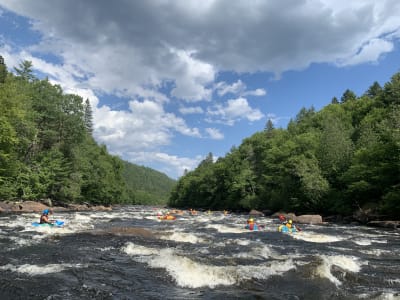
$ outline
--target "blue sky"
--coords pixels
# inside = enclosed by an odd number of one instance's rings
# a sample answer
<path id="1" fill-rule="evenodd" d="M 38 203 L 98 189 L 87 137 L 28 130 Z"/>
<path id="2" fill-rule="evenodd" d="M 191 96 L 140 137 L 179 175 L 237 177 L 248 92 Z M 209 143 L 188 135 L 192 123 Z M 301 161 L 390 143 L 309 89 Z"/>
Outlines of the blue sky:
<path id="1" fill-rule="evenodd" d="M 133 163 L 156 169 L 175 179 L 180 177 L 185 169 L 192 170 L 210 152 L 217 158 L 226 154 L 234 146 L 240 145 L 243 139 L 263 129 L 268 119 L 272 120 L 275 126 L 285 128 L 290 118 L 294 118 L 302 107 L 320 109 L 329 103 L 333 97 L 340 98 L 347 88 L 360 96 L 376 81 L 383 85 L 399 70 L 400 54 L 400 0 L 357 0 L 351 1 L 307 0 L 256 1 L 252 0 L 148 0 L 144 1 L 72 0 L 45 1 L 41 0 L 0 0 L 0 51 L 10 71 L 23 60 L 30 60 L 39 77 L 48 76 L 51 82 L 61 85 L 65 92 L 77 94 L 91 101 L 94 117 L 94 138 L 101 144 L 105 144 L 111 153 Z"/>

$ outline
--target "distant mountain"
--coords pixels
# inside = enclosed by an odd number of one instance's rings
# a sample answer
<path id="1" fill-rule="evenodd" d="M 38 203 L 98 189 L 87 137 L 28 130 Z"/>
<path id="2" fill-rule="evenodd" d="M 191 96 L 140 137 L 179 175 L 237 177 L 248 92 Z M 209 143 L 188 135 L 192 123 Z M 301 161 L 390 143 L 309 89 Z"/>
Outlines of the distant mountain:
<path id="1" fill-rule="evenodd" d="M 176 183 L 176 181 L 170 178 L 165 174 L 150 168 L 142 166 L 140 166 L 124 161 L 124 168 L 122 176 L 125 180 L 126 186 L 130 195 L 134 197 L 134 202 L 137 204 L 166 204 L 169 198 L 171 192 Z"/>

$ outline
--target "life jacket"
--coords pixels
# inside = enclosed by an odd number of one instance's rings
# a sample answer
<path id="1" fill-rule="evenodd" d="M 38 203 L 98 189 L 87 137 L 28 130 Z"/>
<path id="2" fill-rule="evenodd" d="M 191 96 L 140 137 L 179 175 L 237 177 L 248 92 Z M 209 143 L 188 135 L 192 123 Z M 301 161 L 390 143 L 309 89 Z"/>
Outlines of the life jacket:
<path id="1" fill-rule="evenodd" d="M 48 215 L 44 214 L 42 214 L 40 218 L 40 224 L 47 223 L 49 222 L 47 222 L 48 220 Z"/>

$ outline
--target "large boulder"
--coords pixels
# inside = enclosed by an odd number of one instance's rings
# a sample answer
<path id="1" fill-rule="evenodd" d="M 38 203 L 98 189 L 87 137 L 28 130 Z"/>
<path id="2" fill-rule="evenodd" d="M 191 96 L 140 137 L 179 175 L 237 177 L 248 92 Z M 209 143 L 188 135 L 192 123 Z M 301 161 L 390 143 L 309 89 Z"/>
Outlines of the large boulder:
<path id="1" fill-rule="evenodd" d="M 296 217 L 292 220 L 298 223 L 307 224 L 322 224 L 323 222 L 322 217 L 319 215 L 301 215 Z"/>
<path id="2" fill-rule="evenodd" d="M 12 204 L 11 204 L 8 202 L 0 202 L 0 212 L 10 212 L 11 210 Z"/>
<path id="3" fill-rule="evenodd" d="M 32 201 L 24 201 L 22 202 L 16 202 L 11 205 L 11 209 L 10 207 L 11 212 L 20 212 L 24 213 L 31 212 L 40 212 L 49 207 L 41 203 Z"/>
<path id="4" fill-rule="evenodd" d="M 256 216 L 261 217 L 259 216 L 263 216 L 265 215 L 261 212 L 254 209 L 252 209 L 249 213 L 250 216 Z"/>

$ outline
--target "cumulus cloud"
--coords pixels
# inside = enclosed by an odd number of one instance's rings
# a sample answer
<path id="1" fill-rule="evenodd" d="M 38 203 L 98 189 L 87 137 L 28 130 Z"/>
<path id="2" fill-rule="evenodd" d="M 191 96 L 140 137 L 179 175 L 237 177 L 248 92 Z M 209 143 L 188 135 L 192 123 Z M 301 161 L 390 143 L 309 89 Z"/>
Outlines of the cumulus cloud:
<path id="1" fill-rule="evenodd" d="M 372 39 L 360 48 L 359 52 L 356 53 L 347 58 L 337 62 L 340 65 L 356 65 L 366 61 L 371 62 L 375 62 L 383 55 L 387 53 L 392 51 L 394 47 L 393 43 L 387 41 L 382 39 Z"/>
<path id="2" fill-rule="evenodd" d="M 199 129 L 195 128 L 189 128 L 184 120 L 175 116 L 174 114 L 165 112 L 161 103 L 149 100 L 142 101 L 132 100 L 129 104 L 130 111 L 118 111 L 112 110 L 107 106 L 103 106 L 97 109 L 94 118 L 95 129 L 94 133 L 97 140 L 110 146 L 110 151 L 123 154 L 124 152 L 149 150 L 170 144 L 175 131 L 185 136 L 200 137 Z"/>
<path id="3" fill-rule="evenodd" d="M 192 114 L 202 114 L 204 111 L 201 107 L 197 106 L 193 107 L 180 107 L 179 109 L 180 113 L 181 113 L 185 115 Z"/>
<path id="4" fill-rule="evenodd" d="M 207 112 L 208 118 L 207 120 L 210 122 L 220 123 L 232 126 L 238 121 L 245 119 L 249 121 L 256 121 L 262 119 L 265 115 L 258 109 L 251 108 L 246 98 L 229 99 L 225 105 L 218 104 L 212 107 L 209 107 Z"/>
<path id="5" fill-rule="evenodd" d="M 266 95 L 266 91 L 264 89 L 260 88 L 259 88 L 255 90 L 247 90 L 247 87 L 245 83 L 244 83 L 239 79 L 238 81 L 230 85 L 225 82 L 218 82 L 215 86 L 214 88 L 219 96 L 223 96 L 227 94 L 231 94 L 243 96 L 262 96 Z"/>
<path id="6" fill-rule="evenodd" d="M 1 0 L 1 4 L 12 10 L 37 20 L 33 27 L 45 35 L 47 41 L 43 44 L 56 46 L 61 38 L 67 44 L 79 45 L 70 50 L 63 47 L 63 57 L 70 59 L 78 55 L 76 60 L 94 68 L 92 59 L 104 66 L 110 58 L 115 68 L 131 71 L 130 77 L 139 83 L 139 73 L 142 80 L 156 85 L 164 78 L 174 79 L 185 67 L 188 76 L 193 75 L 194 85 L 208 82 L 213 76 L 212 69 L 242 72 L 267 71 L 278 73 L 287 70 L 304 68 L 313 62 L 334 62 L 355 55 L 362 46 L 379 37 L 392 44 L 393 32 L 399 32 L 400 4 L 397 0 L 376 1 L 372 0 L 346 2 L 317 0 L 305 1 L 206 1 L 206 5 L 196 0 L 180 1 L 172 1 L 118 2 L 118 4 L 103 0 L 73 1 L 21 1 Z M 197 63 L 206 67 L 199 74 L 192 72 Z M 179 91 L 185 86 L 177 86 L 176 94 L 186 96 L 188 91 Z M 367 61 L 376 57 L 365 56 Z M 387 51 L 386 45 L 380 51 Z"/>
<path id="7" fill-rule="evenodd" d="M 219 140 L 224 138 L 224 136 L 218 129 L 214 128 L 206 128 L 205 130 L 211 139 Z"/>
<path id="8" fill-rule="evenodd" d="M 146 151 L 144 152 L 130 152 L 126 153 L 126 158 L 130 161 L 137 164 L 141 164 L 152 165 L 155 167 L 159 166 L 157 169 L 167 174 L 174 178 L 178 178 L 183 175 L 185 171 L 189 171 L 194 169 L 205 157 L 199 155 L 194 158 L 182 157 L 161 152 L 156 152 Z"/>

